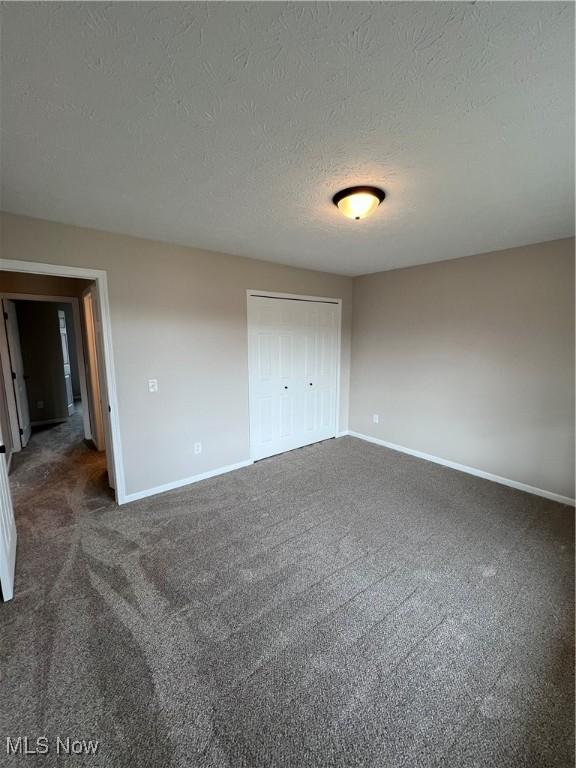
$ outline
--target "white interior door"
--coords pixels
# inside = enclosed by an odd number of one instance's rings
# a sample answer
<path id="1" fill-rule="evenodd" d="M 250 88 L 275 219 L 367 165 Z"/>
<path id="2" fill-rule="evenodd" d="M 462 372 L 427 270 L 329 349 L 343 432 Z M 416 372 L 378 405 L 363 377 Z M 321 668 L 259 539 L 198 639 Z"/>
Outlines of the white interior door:
<path id="1" fill-rule="evenodd" d="M 67 329 L 66 322 L 66 316 L 64 310 L 58 310 L 58 314 L 61 342 L 66 396 L 68 415 L 74 414 L 74 399 L 72 382 L 72 378 Z"/>
<path id="2" fill-rule="evenodd" d="M 10 377 L 7 381 L 7 385 L 12 379 L 19 427 L 19 436 L 16 445 L 20 442 L 22 449 L 28 443 L 31 433 L 31 425 L 28 400 L 23 363 L 15 302 L 8 299 L 3 299 L 4 317 L 10 367 Z"/>
<path id="3" fill-rule="evenodd" d="M 91 286 L 87 291 L 90 298 L 91 320 L 92 320 L 95 354 L 94 360 L 97 366 L 98 388 L 100 399 L 100 409 L 106 454 L 108 481 L 111 488 L 116 488 L 116 484 L 114 468 L 112 438 L 109 410 L 108 392 L 105 367 L 104 348 L 102 336 L 102 327 L 98 293 L 95 286 Z M 89 321 L 88 316 L 86 320 L 87 326 Z"/>
<path id="4" fill-rule="evenodd" d="M 13 598 L 17 535 L 9 484 L 6 460 L 5 444 L 3 439 L 0 424 L 0 584 L 4 602 Z"/>
<path id="5" fill-rule="evenodd" d="M 248 296 L 248 318 L 251 456 L 256 460 L 333 437 L 336 433 L 337 389 L 338 367 L 339 308 L 336 303 L 275 298 L 263 296 Z"/>

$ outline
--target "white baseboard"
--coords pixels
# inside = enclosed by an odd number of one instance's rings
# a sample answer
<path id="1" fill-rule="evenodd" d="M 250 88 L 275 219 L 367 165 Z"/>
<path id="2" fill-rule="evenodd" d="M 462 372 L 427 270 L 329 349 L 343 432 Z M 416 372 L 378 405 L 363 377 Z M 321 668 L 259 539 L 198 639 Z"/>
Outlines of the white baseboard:
<path id="1" fill-rule="evenodd" d="M 353 437 L 453 469 L 501 484 L 564 504 L 575 507 L 575 499 L 496 475 L 485 471 L 408 448 L 373 437 L 352 431 L 343 431 L 336 434 L 337 439 L 348 435 Z M 249 466 L 253 464 L 253 460 L 249 459 L 235 464 L 222 467 L 193 476 L 148 489 L 124 495 L 117 503 L 121 504 L 128 503 L 172 490 Z"/>
<path id="2" fill-rule="evenodd" d="M 408 448 L 373 437 L 352 431 L 347 432 L 353 437 L 400 452 L 435 463 L 469 474 L 498 483 L 535 495 L 549 499 L 570 506 L 575 506 L 575 499 L 509 479 L 479 469 L 441 458 L 419 451 Z"/>
<path id="3" fill-rule="evenodd" d="M 148 497 L 159 494 L 201 481 L 207 479 L 246 467 L 253 464 L 253 460 L 247 460 L 234 464 L 218 468 L 193 476 L 174 481 L 142 491 L 126 494 L 117 502 L 123 504 L 133 502 Z"/>

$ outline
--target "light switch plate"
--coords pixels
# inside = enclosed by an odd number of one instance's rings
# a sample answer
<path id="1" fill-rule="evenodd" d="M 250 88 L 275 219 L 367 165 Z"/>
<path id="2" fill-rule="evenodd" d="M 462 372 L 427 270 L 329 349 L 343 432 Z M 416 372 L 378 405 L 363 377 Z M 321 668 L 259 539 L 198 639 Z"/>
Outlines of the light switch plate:
<path id="1" fill-rule="evenodd" d="M 148 391 L 152 393 L 158 392 L 158 380 L 156 379 L 149 379 L 148 382 Z"/>

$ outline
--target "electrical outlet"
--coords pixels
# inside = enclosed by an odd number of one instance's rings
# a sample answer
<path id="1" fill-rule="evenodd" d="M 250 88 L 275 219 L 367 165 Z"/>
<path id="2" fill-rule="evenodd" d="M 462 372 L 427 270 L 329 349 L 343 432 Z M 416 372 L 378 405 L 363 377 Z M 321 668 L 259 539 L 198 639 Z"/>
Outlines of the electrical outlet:
<path id="1" fill-rule="evenodd" d="M 198 442 L 194 443 L 194 452 L 195 454 L 199 454 L 202 453 L 202 444 L 201 442 Z"/>
<path id="2" fill-rule="evenodd" d="M 158 380 L 156 379 L 149 379 L 148 382 L 148 390 L 150 393 L 154 393 L 158 392 Z"/>
<path id="3" fill-rule="evenodd" d="M 379 422 L 379 415 L 377 414 L 373 414 L 373 422 L 374 424 L 378 424 Z"/>

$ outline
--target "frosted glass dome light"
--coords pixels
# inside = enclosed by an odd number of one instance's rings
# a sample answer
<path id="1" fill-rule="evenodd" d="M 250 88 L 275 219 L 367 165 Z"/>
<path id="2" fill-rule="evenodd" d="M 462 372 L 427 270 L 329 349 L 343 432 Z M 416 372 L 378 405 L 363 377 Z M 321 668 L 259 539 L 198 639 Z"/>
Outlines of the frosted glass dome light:
<path id="1" fill-rule="evenodd" d="M 385 195 L 384 191 L 377 187 L 361 186 L 344 189 L 335 194 L 333 198 L 333 202 L 344 215 L 351 219 L 358 220 L 365 218 L 372 214 L 384 199 Z"/>

